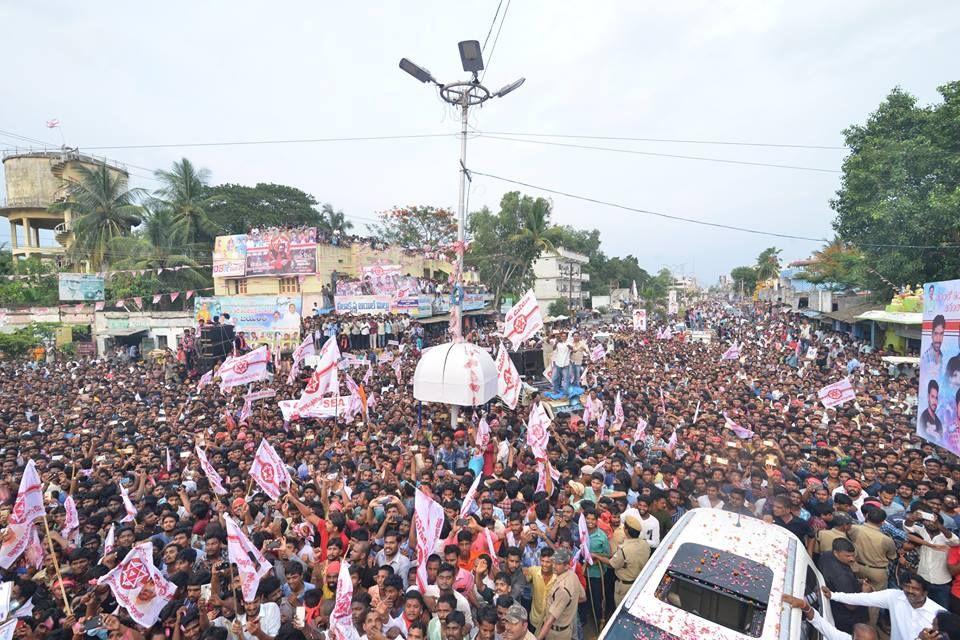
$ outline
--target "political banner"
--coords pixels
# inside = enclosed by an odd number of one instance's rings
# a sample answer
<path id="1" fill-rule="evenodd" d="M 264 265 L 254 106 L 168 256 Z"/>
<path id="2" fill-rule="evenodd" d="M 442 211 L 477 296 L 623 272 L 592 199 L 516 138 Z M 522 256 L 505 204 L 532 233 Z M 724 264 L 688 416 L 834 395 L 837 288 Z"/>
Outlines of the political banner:
<path id="1" fill-rule="evenodd" d="M 632 314 L 633 324 L 633 329 L 636 331 L 647 331 L 647 313 L 645 309 L 635 309 Z"/>
<path id="2" fill-rule="evenodd" d="M 58 297 L 61 302 L 70 302 L 102 301 L 105 299 L 105 281 L 104 276 L 95 274 L 61 273 L 58 276 Z"/>
<path id="3" fill-rule="evenodd" d="M 214 243 L 212 273 L 214 278 L 237 277 L 243 277 L 246 273 L 246 258 L 247 236 L 243 234 L 233 235 L 217 236 Z"/>
<path id="4" fill-rule="evenodd" d="M 422 594 L 428 584 L 427 569 L 427 559 L 434 552 L 444 524 L 445 515 L 442 506 L 430 496 L 419 489 L 415 489 L 415 511 L 413 521 L 417 543 L 416 547 L 418 568 L 417 573 L 417 584 Z"/>
<path id="5" fill-rule="evenodd" d="M 251 231 L 246 237 L 246 276 L 315 274 L 316 270 L 316 227 L 300 227 L 292 229 L 272 228 Z"/>
<path id="6" fill-rule="evenodd" d="M 922 438 L 955 454 L 960 456 L 960 368 L 960 280 L 950 280 L 923 284 L 923 320 L 921 336 L 921 352 L 919 375 L 917 432 Z"/>
<path id="7" fill-rule="evenodd" d="M 194 319 L 198 322 L 210 323 L 215 316 L 222 318 L 228 313 L 237 333 L 243 333 L 247 343 L 252 347 L 267 345 L 274 351 L 291 352 L 300 345 L 301 308 L 301 296 L 250 295 L 252 296 L 219 296 L 194 298 Z"/>
<path id="8" fill-rule="evenodd" d="M 349 396 L 326 396 L 307 408 L 301 413 L 298 409 L 299 400 L 295 399 L 278 401 L 278 405 L 285 421 L 301 418 L 332 418 L 344 415 L 347 409 L 347 403 Z"/>
<path id="9" fill-rule="evenodd" d="M 512 410 L 516 408 L 519 399 L 521 388 L 521 384 L 520 375 L 502 342 L 497 353 L 496 364 L 498 379 L 498 395 L 507 406 Z"/>
<path id="10" fill-rule="evenodd" d="M 419 280 L 415 277 L 403 274 L 403 266 L 395 264 L 360 266 L 362 288 L 370 293 L 383 294 L 388 294 L 394 297 L 416 296 L 419 292 Z"/>
<path id="11" fill-rule="evenodd" d="M 336 314 L 385 314 L 390 313 L 393 305 L 393 297 L 389 295 L 336 295 L 334 301 L 334 309 Z"/>

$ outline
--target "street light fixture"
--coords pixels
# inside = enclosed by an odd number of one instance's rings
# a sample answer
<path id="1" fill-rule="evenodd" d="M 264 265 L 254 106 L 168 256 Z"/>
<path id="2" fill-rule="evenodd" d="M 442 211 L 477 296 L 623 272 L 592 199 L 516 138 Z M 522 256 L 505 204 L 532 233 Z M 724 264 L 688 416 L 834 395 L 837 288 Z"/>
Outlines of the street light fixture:
<path id="1" fill-rule="evenodd" d="M 505 86 L 494 94 L 478 80 L 478 72 L 483 70 L 482 49 L 477 40 L 468 40 L 457 43 L 464 72 L 472 73 L 472 79 L 444 84 L 434 79 L 430 72 L 405 58 L 400 60 L 400 68 L 421 82 L 430 82 L 437 85 L 441 99 L 452 105 L 460 107 L 461 113 L 461 150 L 459 164 L 460 177 L 457 228 L 456 260 L 454 291 L 451 309 L 451 328 L 453 332 L 454 341 L 462 341 L 463 262 L 466 215 L 465 207 L 466 191 L 466 182 L 470 177 L 467 169 L 466 158 L 468 123 L 468 111 L 470 107 L 479 106 L 492 98 L 503 97 L 520 87 L 525 82 L 525 78 L 521 78 Z M 456 425 L 456 406 L 451 411 L 451 424 Z"/>

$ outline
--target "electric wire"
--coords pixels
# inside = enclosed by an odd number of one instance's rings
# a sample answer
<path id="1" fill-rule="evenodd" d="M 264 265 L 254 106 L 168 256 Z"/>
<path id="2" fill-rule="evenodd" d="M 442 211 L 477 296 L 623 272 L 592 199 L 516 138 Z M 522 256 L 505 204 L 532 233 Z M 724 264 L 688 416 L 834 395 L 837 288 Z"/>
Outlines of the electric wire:
<path id="1" fill-rule="evenodd" d="M 639 137 L 588 135 L 560 134 L 517 132 L 491 131 L 480 131 L 475 131 L 480 134 L 527 137 L 542 137 L 551 138 L 643 142 L 712 145 L 735 146 L 770 148 L 805 149 L 820 150 L 846 150 L 845 146 L 778 143 L 770 143 L 739 141 L 707 140 Z"/>
<path id="2" fill-rule="evenodd" d="M 494 16 L 489 28 L 481 49 L 481 52 L 484 53 L 490 37 L 497 20 L 503 0 L 499 0 Z"/>
<path id="3" fill-rule="evenodd" d="M 649 215 L 671 220 L 704 226 L 724 229 L 759 235 L 823 243 L 829 243 L 829 239 L 775 232 L 700 220 L 647 209 L 643 209 L 550 188 L 475 170 L 471 170 L 471 175 L 487 177 L 491 179 L 569 198 L 642 214 Z M 923 249 L 952 249 L 960 246 L 956 244 L 926 245 L 905 245 L 862 243 L 853 243 L 860 247 L 884 248 Z"/>
<path id="4" fill-rule="evenodd" d="M 710 162 L 739 165 L 796 170 L 822 173 L 841 174 L 842 170 L 824 168 L 740 160 L 726 159 L 701 156 L 696 156 L 614 148 L 539 140 L 532 140 L 484 134 L 478 134 L 481 138 L 505 141 L 517 142 L 587 150 L 592 150 L 626 154 Z"/>
<path id="5" fill-rule="evenodd" d="M 485 67 L 481 76 L 480 80 L 483 81 L 488 71 L 497 47 L 501 31 L 511 4 L 511 0 L 507 0 L 500 23 L 490 51 L 490 53 L 485 62 Z"/>

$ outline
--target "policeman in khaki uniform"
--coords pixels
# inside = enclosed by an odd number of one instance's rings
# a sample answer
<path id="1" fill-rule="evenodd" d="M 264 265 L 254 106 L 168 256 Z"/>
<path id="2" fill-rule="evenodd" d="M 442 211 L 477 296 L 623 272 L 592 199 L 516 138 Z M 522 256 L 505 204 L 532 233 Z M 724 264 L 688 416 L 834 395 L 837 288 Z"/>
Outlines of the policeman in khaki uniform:
<path id="1" fill-rule="evenodd" d="M 648 542 L 642 537 L 643 523 L 636 515 L 628 515 L 624 521 L 624 530 L 626 534 L 626 540 L 613 554 L 609 560 L 609 564 L 614 571 L 616 578 L 614 586 L 614 605 L 618 606 L 623 599 L 649 559 L 651 554 L 651 549 Z"/>
<path id="2" fill-rule="evenodd" d="M 546 598 L 546 617 L 537 634 L 537 640 L 571 640 L 576 630 L 578 603 L 586 599 L 586 594 L 575 572 L 570 570 L 571 554 L 567 549 L 558 549 L 554 555 L 555 575 L 549 586 Z"/>

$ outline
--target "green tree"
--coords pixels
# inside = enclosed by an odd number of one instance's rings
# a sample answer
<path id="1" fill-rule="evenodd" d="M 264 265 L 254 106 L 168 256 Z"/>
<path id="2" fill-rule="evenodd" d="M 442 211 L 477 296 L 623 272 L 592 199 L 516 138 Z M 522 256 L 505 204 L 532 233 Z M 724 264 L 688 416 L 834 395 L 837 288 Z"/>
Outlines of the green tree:
<path id="1" fill-rule="evenodd" d="M 145 193 L 139 189 L 128 189 L 126 177 L 109 169 L 104 162 L 93 168 L 78 166 L 79 179 L 71 182 L 67 190 L 67 198 L 49 206 L 52 211 L 60 213 L 70 210 L 73 216 L 72 229 L 75 240 L 71 247 L 70 258 L 77 262 L 87 260 L 92 270 L 97 271 L 109 262 L 107 248 L 114 238 L 129 234 L 131 229 L 141 223 L 143 209 L 138 203 Z"/>
<path id="2" fill-rule="evenodd" d="M 745 296 L 751 296 L 755 290 L 758 280 L 757 268 L 753 266 L 741 266 L 733 269 L 730 274 L 735 291 L 739 292 L 742 291 Z"/>
<path id="3" fill-rule="evenodd" d="M 846 245 L 839 237 L 835 237 L 831 242 L 818 251 L 814 252 L 812 263 L 806 266 L 798 276 L 812 283 L 827 285 L 831 290 L 839 291 L 856 288 L 866 282 L 868 268 L 865 262 L 863 253 L 851 246 Z"/>
<path id="4" fill-rule="evenodd" d="M 43 261 L 37 256 L 15 261 L 9 252 L 0 252 L 0 274 L 12 274 L 27 275 L 31 277 L 14 279 L 0 278 L 0 306 L 52 306 L 57 304 L 59 300 L 58 281 L 55 268 L 52 263 Z"/>
<path id="5" fill-rule="evenodd" d="M 277 226 L 282 225 L 324 227 L 324 217 L 317 208 L 318 202 L 313 196 L 293 187 L 269 183 L 258 183 L 255 187 L 233 184 L 224 184 L 208 188 L 208 217 L 222 234 L 245 234 L 250 228 Z"/>
<path id="6" fill-rule="evenodd" d="M 207 212 L 210 198 L 207 188 L 207 182 L 209 178 L 209 171 L 203 168 L 198 169 L 185 157 L 178 162 L 174 162 L 171 170 L 156 170 L 155 175 L 162 185 L 156 192 L 157 197 L 170 210 L 175 231 L 180 241 L 191 244 L 207 242 L 209 244 L 217 233 L 217 227 L 210 219 Z"/>
<path id="7" fill-rule="evenodd" d="M 510 237 L 511 242 L 515 243 L 523 248 L 525 254 L 532 257 L 525 265 L 524 277 L 532 268 L 533 262 L 544 252 L 554 252 L 563 235 L 560 230 L 550 225 L 550 219 L 552 211 L 551 203 L 543 198 L 533 198 L 529 196 L 520 196 L 519 192 L 510 192 L 504 198 L 509 198 L 508 207 L 514 206 L 512 201 L 516 201 L 517 213 L 520 223 L 518 231 Z"/>
<path id="8" fill-rule="evenodd" d="M 920 107 L 913 96 L 896 87 L 862 125 L 853 125 L 843 132 L 850 152 L 844 161 L 841 186 L 830 206 L 838 213 L 833 224 L 842 241 L 858 248 L 872 269 L 866 271 L 865 282 L 872 289 L 885 290 L 884 277 L 897 283 L 912 284 L 955 278 L 960 270 L 960 252 L 956 247 L 960 238 L 960 82 L 956 81 L 937 88 L 944 101 L 934 105 Z"/>
<path id="9" fill-rule="evenodd" d="M 553 317 L 562 316 L 569 316 L 570 311 L 567 299 L 563 298 L 559 298 L 550 303 L 548 307 L 548 315 Z"/>
<path id="10" fill-rule="evenodd" d="M 775 278 L 779 275 L 781 268 L 780 254 L 782 250 L 775 247 L 769 247 L 759 254 L 755 269 L 759 281 L 764 281 L 771 278 Z"/>
<path id="11" fill-rule="evenodd" d="M 454 213 L 448 209 L 425 206 L 396 207 L 395 208 L 379 213 L 379 224 L 370 226 L 372 233 L 378 238 L 389 244 L 409 249 L 421 249 L 425 246 L 436 247 L 450 244 L 456 240 L 457 232 L 457 222 Z"/>
<path id="12" fill-rule="evenodd" d="M 348 221 L 342 210 L 335 210 L 331 204 L 326 203 L 322 206 L 321 213 L 322 220 L 321 227 L 323 231 L 332 234 L 336 233 L 345 234 L 354 226 L 352 222 Z"/>

